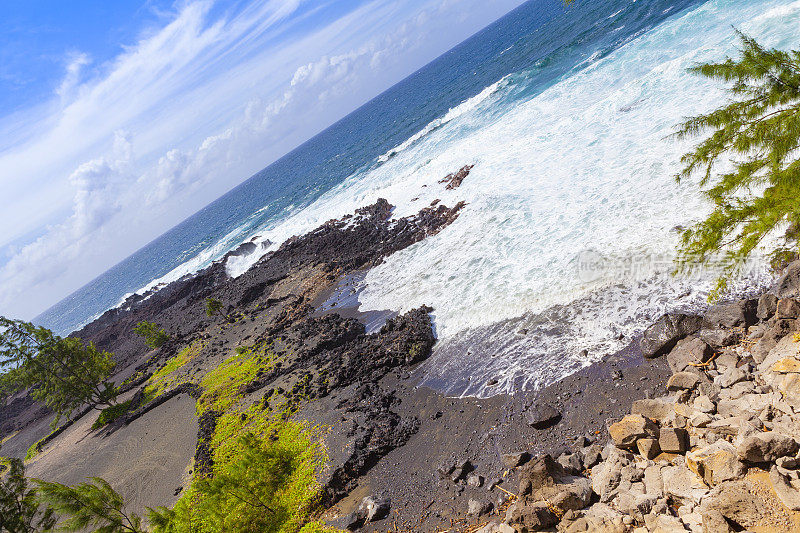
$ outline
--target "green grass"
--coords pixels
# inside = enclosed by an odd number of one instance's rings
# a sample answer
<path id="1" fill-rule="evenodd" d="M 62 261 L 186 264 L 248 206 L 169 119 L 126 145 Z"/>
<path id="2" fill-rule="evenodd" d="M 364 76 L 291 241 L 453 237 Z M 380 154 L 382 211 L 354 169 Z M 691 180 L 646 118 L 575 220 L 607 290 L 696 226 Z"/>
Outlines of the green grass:
<path id="1" fill-rule="evenodd" d="M 211 408 L 224 413 L 232 408 L 243 396 L 241 388 L 257 377 L 260 371 L 265 372 L 273 367 L 276 358 L 269 343 L 263 343 L 253 347 L 237 347 L 233 355 L 205 375 L 200 383 L 204 391 L 197 404 L 197 412 L 199 416 Z"/>
<path id="2" fill-rule="evenodd" d="M 128 400 L 119 404 L 107 407 L 102 410 L 98 416 L 98 417 L 91 427 L 91 430 L 96 430 L 116 420 L 121 416 L 127 413 L 130 407 L 131 400 Z"/>

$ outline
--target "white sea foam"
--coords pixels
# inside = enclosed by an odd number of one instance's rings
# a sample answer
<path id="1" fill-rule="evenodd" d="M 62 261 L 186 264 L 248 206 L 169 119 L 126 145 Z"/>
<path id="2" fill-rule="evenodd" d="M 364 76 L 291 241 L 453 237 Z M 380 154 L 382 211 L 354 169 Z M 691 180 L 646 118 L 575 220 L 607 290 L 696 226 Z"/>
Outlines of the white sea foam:
<path id="1" fill-rule="evenodd" d="M 456 394 L 488 395 L 521 386 L 540 386 L 615 348 L 650 319 L 673 304 L 699 305 L 713 275 L 689 281 L 669 277 L 665 266 L 643 278 L 612 274 L 587 282 L 577 275 L 575 259 L 580 251 L 592 249 L 623 262 L 658 256 L 675 248 L 675 226 L 691 224 L 708 212 L 693 183 L 678 184 L 672 179 L 689 144 L 665 139 L 682 117 L 711 110 L 727 98 L 718 85 L 687 74 L 686 68 L 699 61 L 717 60 L 737 49 L 731 25 L 756 37 L 766 45 L 786 48 L 800 46 L 800 2 L 785 3 L 777 0 L 715 0 L 665 22 L 529 100 L 516 103 L 500 113 L 490 97 L 513 80 L 507 76 L 433 122 L 382 157 L 383 164 L 365 174 L 353 175 L 310 206 L 272 227 L 258 229 L 263 238 L 277 244 L 384 196 L 396 206 L 395 217 L 410 215 L 437 198 L 448 206 L 464 199 L 468 204 L 456 222 L 444 231 L 394 255 L 368 273 L 360 300 L 364 309 L 406 310 L 424 304 L 433 305 L 440 348 L 425 368 L 428 382 Z M 460 188 L 447 192 L 437 180 L 466 164 L 476 165 Z M 255 262 L 266 249 L 228 264 L 228 272 L 237 276 Z M 491 346 L 495 357 L 488 361 L 479 346 Z M 492 390 L 484 386 L 488 376 L 500 380 Z M 516 335 L 518 328 L 537 330 L 537 335 Z M 561 327 L 547 329 L 548 320 L 561 322 Z"/>

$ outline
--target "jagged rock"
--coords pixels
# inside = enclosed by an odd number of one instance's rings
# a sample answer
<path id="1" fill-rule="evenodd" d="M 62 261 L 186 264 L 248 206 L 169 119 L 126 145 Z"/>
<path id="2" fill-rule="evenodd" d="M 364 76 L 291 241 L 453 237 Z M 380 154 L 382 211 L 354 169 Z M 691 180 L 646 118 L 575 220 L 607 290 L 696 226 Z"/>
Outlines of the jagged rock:
<path id="1" fill-rule="evenodd" d="M 688 434 L 686 430 L 681 428 L 662 428 L 660 431 L 658 441 L 659 446 L 662 452 L 683 454 L 688 448 Z"/>
<path id="2" fill-rule="evenodd" d="M 706 395 L 701 395 L 696 398 L 693 403 L 694 408 L 704 413 L 714 413 L 716 410 L 716 406 L 712 400 Z"/>
<path id="3" fill-rule="evenodd" d="M 769 476 L 770 481 L 777 495 L 783 504 L 788 508 L 795 511 L 800 510 L 800 481 L 791 479 L 780 472 L 777 466 L 773 466 L 770 471 Z"/>
<path id="4" fill-rule="evenodd" d="M 477 533 L 515 533 L 514 528 L 509 525 L 504 523 L 491 522 L 474 532 Z"/>
<path id="5" fill-rule="evenodd" d="M 529 408 L 526 413 L 528 424 L 537 429 L 546 429 L 556 424 L 561 418 L 561 413 L 549 404 L 541 403 L 537 403 Z"/>
<path id="6" fill-rule="evenodd" d="M 514 452 L 510 453 L 502 454 L 501 459 L 505 468 L 512 469 L 522 465 L 529 461 L 531 457 L 529 453 L 525 451 L 520 452 Z"/>
<path id="7" fill-rule="evenodd" d="M 658 428 L 652 420 L 641 415 L 627 415 L 620 421 L 609 426 L 609 432 L 616 446 L 622 448 L 629 448 L 633 447 L 638 439 L 657 437 L 658 433 Z"/>
<path id="8" fill-rule="evenodd" d="M 336 529 L 354 531 L 362 525 L 365 517 L 356 512 L 352 512 L 328 522 L 328 525 Z"/>
<path id="9" fill-rule="evenodd" d="M 582 450 L 584 467 L 588 469 L 592 468 L 600 462 L 602 458 L 602 453 L 603 447 L 597 444 L 593 444 Z"/>
<path id="10" fill-rule="evenodd" d="M 800 448 L 800 446 L 792 437 L 772 432 L 766 432 L 752 435 L 743 439 L 737 448 L 737 454 L 740 460 L 754 463 L 773 462 L 780 457 L 791 456 L 797 453 Z"/>
<path id="11" fill-rule="evenodd" d="M 788 266 L 784 274 L 780 277 L 775 286 L 774 291 L 778 298 L 800 297 L 800 261 L 795 261 Z"/>
<path id="12" fill-rule="evenodd" d="M 737 456 L 737 450 L 733 445 L 725 441 L 718 441 L 713 444 L 686 453 L 686 466 L 711 486 L 730 480 L 739 478 L 744 475 L 746 469 Z"/>
<path id="13" fill-rule="evenodd" d="M 663 481 L 665 494 L 685 504 L 690 503 L 697 506 L 709 490 L 699 477 L 684 465 L 674 465 L 666 467 L 661 470 Z"/>
<path id="14" fill-rule="evenodd" d="M 709 360 L 713 354 L 711 347 L 704 341 L 696 337 L 687 337 L 677 343 L 673 349 L 667 355 L 667 361 L 673 373 L 681 372 L 687 370 L 696 370 L 691 364 L 696 364 L 703 363 Z"/>
<path id="15" fill-rule="evenodd" d="M 568 475 L 558 463 L 550 455 L 544 455 L 527 464 L 520 473 L 520 479 L 519 496 L 531 496 L 527 499 L 534 501 L 546 500 L 550 505 L 562 512 L 572 509 L 576 510 L 585 507 L 590 502 L 592 491 L 591 482 L 583 477 Z"/>
<path id="16" fill-rule="evenodd" d="M 800 302 L 793 298 L 784 298 L 779 300 L 777 304 L 776 315 L 779 319 L 796 319 L 800 314 Z"/>
<path id="17" fill-rule="evenodd" d="M 749 375 L 746 371 L 739 367 L 734 367 L 729 369 L 713 380 L 714 382 L 723 388 L 731 387 L 733 385 L 742 381 L 749 379 Z"/>
<path id="18" fill-rule="evenodd" d="M 602 462 L 591 469 L 592 490 L 600 496 L 601 502 L 609 502 L 615 494 L 621 480 L 621 471 L 623 467 L 628 465 L 634 458 L 631 454 L 620 450 L 616 448 L 612 448 L 607 458 Z"/>
<path id="19" fill-rule="evenodd" d="M 468 474 L 474 470 L 474 466 L 472 464 L 470 460 L 461 460 L 455 464 L 450 474 L 450 477 L 453 482 L 461 481 L 460 480 L 465 478 Z"/>
<path id="20" fill-rule="evenodd" d="M 671 400 L 658 398 L 660 399 L 643 399 L 634 401 L 631 408 L 631 414 L 638 414 L 653 420 L 661 421 L 667 419 L 674 412 L 673 409 L 674 404 Z"/>
<path id="21" fill-rule="evenodd" d="M 389 514 L 391 504 L 390 499 L 376 496 L 368 496 L 363 499 L 359 507 L 359 512 L 363 512 L 365 517 L 365 522 L 371 522 L 383 519 Z"/>
<path id="22" fill-rule="evenodd" d="M 653 459 L 661 453 L 661 450 L 659 446 L 659 440 L 651 438 L 643 438 L 636 441 L 636 445 L 639 452 L 644 458 L 649 459 Z"/>
<path id="23" fill-rule="evenodd" d="M 656 464 L 652 464 L 647 466 L 644 471 L 643 481 L 645 488 L 647 494 L 651 494 L 656 496 L 659 498 L 663 498 L 664 494 L 664 488 L 662 472 L 661 473 L 662 467 Z"/>
<path id="24" fill-rule="evenodd" d="M 732 303 L 715 305 L 708 310 L 703 318 L 703 322 L 712 328 L 723 328 L 746 327 L 754 323 L 755 319 L 757 303 L 751 300 L 742 300 Z"/>
<path id="25" fill-rule="evenodd" d="M 757 525 L 767 511 L 762 499 L 754 494 L 749 483 L 743 480 L 734 480 L 719 485 L 713 489 L 703 501 L 700 507 L 700 511 L 704 518 L 704 528 L 706 523 L 706 517 L 713 516 L 711 513 L 717 512 L 725 518 L 742 528 L 751 528 Z"/>
<path id="26" fill-rule="evenodd" d="M 757 308 L 757 317 L 761 320 L 768 320 L 776 313 L 778 298 L 773 294 L 766 293 L 759 298 Z"/>
<path id="27" fill-rule="evenodd" d="M 783 319 L 778 319 L 767 329 L 762 337 L 751 350 L 752 356 L 756 363 L 760 363 L 764 361 L 772 349 L 776 347 L 781 340 L 791 333 L 796 332 L 798 325 L 797 320 Z"/>
<path id="28" fill-rule="evenodd" d="M 667 390 L 671 391 L 675 391 L 687 389 L 690 390 L 695 388 L 700 383 L 700 379 L 697 374 L 683 371 L 672 375 L 667 382 Z"/>
<path id="29" fill-rule="evenodd" d="M 719 328 L 711 329 L 705 328 L 707 329 L 701 329 L 697 334 L 697 336 L 711 346 L 719 348 L 733 345 L 740 341 L 742 337 L 742 332 L 734 329 L 725 329 Z"/>
<path id="30" fill-rule="evenodd" d="M 567 474 L 573 475 L 577 475 L 583 470 L 583 466 L 580 455 L 577 453 L 566 453 L 559 456 L 557 460 Z"/>
<path id="31" fill-rule="evenodd" d="M 549 506 L 546 502 L 536 502 L 529 504 L 514 503 L 508 509 L 506 515 L 506 520 L 517 532 L 536 531 L 541 531 L 558 523 L 558 517 L 551 510 Z"/>
<path id="32" fill-rule="evenodd" d="M 649 530 L 655 533 L 682 533 L 687 531 L 681 520 L 677 517 L 665 514 L 659 514 L 654 516 L 652 520 L 648 525 Z"/>
<path id="33" fill-rule="evenodd" d="M 706 413 L 701 412 L 689 418 L 689 423 L 692 427 L 699 428 L 704 428 L 714 420 L 712 416 Z"/>
<path id="34" fill-rule="evenodd" d="M 640 341 L 640 348 L 645 358 L 653 358 L 666 354 L 682 339 L 700 330 L 701 317 L 676 313 L 664 315 L 653 324 L 645 330 Z"/>

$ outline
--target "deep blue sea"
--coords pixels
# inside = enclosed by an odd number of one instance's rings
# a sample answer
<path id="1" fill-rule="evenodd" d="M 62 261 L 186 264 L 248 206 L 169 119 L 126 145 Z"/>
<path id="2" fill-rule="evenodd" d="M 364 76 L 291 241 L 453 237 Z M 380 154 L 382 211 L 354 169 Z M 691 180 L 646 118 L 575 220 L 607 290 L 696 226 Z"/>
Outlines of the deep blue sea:
<path id="1" fill-rule="evenodd" d="M 667 302 L 682 297 L 688 304 L 703 299 L 703 276 L 689 284 L 664 277 L 675 241 L 674 226 L 691 222 L 708 210 L 691 184 L 677 185 L 672 179 L 685 146 L 666 138 L 682 117 L 712 109 L 726 98 L 720 87 L 687 75 L 686 67 L 735 52 L 734 25 L 774 47 L 799 45 L 800 2 L 769 0 L 578 0 L 566 8 L 557 0 L 532 0 L 500 19 L 263 170 L 37 317 L 37 321 L 63 334 L 73 331 L 133 293 L 201 269 L 248 239 L 260 243 L 259 253 L 229 262 L 228 271 L 236 276 L 287 238 L 384 196 L 397 207 L 396 216 L 413 213 L 437 198 L 448 205 L 464 199 L 469 204 L 457 221 L 442 233 L 395 255 L 367 275 L 361 301 L 364 308 L 404 310 L 424 303 L 433 305 L 440 344 L 426 370 L 428 383 L 454 394 L 491 394 L 516 387 L 540 386 L 589 361 L 574 355 L 587 348 L 595 358 L 619 346 L 621 335 L 632 335 L 643 320 L 662 311 Z M 467 163 L 476 165 L 470 177 L 456 191 L 444 191 L 437 180 Z M 600 254 L 607 268 L 588 277 L 579 269 L 586 254 Z M 491 344 L 496 354 L 491 360 L 481 356 L 480 346 Z M 492 391 L 484 387 L 487 376 L 501 381 Z M 549 333 L 519 336 L 519 329 Z"/>

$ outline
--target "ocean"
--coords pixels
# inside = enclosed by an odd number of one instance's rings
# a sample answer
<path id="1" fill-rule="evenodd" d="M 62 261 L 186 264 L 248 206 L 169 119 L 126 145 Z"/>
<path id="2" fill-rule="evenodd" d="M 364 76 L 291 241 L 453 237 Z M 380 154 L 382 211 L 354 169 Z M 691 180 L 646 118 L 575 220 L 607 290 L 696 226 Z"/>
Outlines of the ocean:
<path id="1" fill-rule="evenodd" d="M 423 383 L 453 395 L 484 396 L 547 384 L 623 346 L 652 319 L 669 309 L 702 306 L 716 273 L 708 268 L 685 278 L 670 275 L 679 229 L 709 212 L 693 181 L 675 182 L 680 157 L 691 145 L 668 138 L 681 118 L 711 110 L 727 99 L 719 84 L 687 74 L 686 69 L 697 62 L 721 59 L 736 52 L 735 27 L 753 36 L 765 45 L 786 48 L 800 47 L 800 2 L 765 0 L 579 0 L 566 8 L 557 0 L 532 0 L 503 17 L 263 170 L 34 319 L 62 334 L 76 330 L 127 297 L 202 269 L 245 241 L 260 244 L 254 254 L 232 258 L 225 267 L 237 276 L 286 239 L 383 197 L 396 206 L 395 216 L 411 215 L 437 198 L 448 206 L 462 200 L 468 204 L 456 222 L 444 231 L 392 256 L 365 276 L 359 298 L 362 309 L 390 309 L 401 312 L 423 304 L 433 306 L 438 343 L 434 355 L 419 370 Z M 476 165 L 461 187 L 447 192 L 436 182 L 467 164 Z M 747 272 L 749 286 L 766 281 L 766 269 L 756 262 Z"/>

